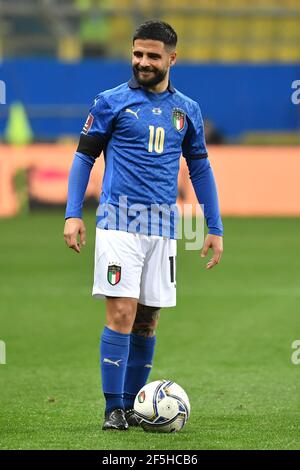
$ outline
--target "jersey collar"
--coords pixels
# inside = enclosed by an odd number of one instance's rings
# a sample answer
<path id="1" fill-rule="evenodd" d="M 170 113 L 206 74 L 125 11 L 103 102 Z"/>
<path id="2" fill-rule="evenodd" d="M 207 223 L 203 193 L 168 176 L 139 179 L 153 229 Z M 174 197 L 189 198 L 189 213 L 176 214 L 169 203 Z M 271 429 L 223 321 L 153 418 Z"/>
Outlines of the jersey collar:
<path id="1" fill-rule="evenodd" d="M 137 89 L 142 87 L 141 86 L 137 81 L 135 77 L 133 76 L 128 82 L 128 86 L 133 89 Z M 167 90 L 172 93 L 175 93 L 175 90 L 170 81 L 169 81 Z"/>

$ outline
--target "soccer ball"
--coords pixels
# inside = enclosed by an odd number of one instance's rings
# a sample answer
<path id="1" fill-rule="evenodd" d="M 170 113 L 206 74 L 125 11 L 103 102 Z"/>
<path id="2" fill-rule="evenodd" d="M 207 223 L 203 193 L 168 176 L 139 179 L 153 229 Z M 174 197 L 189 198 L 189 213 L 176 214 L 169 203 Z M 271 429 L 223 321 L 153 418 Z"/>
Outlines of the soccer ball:
<path id="1" fill-rule="evenodd" d="M 190 413 L 190 405 L 188 397 L 185 391 L 177 384 L 171 381 L 163 380 L 158 380 L 150 383 L 144 386 L 138 393 L 135 399 L 134 406 L 134 410 L 137 417 L 141 420 L 140 424 L 145 431 L 152 432 L 158 432 L 167 433 L 176 432 L 182 429 L 189 417 Z"/>

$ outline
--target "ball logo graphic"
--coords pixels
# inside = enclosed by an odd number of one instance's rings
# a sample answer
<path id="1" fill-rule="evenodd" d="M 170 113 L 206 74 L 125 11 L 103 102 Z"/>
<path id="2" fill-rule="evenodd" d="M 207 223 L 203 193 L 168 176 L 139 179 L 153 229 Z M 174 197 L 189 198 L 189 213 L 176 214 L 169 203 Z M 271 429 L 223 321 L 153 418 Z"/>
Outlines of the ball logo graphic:
<path id="1" fill-rule="evenodd" d="M 143 403 L 145 400 L 145 392 L 143 391 L 138 395 L 138 399 L 139 403 Z"/>

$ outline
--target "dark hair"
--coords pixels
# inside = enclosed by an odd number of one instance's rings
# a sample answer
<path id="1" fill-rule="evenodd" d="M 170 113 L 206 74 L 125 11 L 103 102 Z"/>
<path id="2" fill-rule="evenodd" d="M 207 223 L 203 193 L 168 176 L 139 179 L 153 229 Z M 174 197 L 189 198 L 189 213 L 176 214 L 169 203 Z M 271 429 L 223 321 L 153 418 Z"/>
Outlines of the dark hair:
<path id="1" fill-rule="evenodd" d="M 170 47 L 175 48 L 177 43 L 177 35 L 173 28 L 167 23 L 162 21 L 156 20 L 148 20 L 140 25 L 136 30 L 133 36 L 133 44 L 136 39 L 140 39 L 144 40 L 148 39 L 160 41 L 164 43 L 165 45 Z"/>

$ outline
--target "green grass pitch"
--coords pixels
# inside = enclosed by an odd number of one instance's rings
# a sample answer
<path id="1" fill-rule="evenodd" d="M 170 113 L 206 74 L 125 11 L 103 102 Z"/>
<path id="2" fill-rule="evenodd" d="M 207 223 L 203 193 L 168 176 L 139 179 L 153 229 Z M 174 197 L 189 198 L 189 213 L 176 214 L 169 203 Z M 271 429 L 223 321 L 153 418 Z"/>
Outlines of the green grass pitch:
<path id="1" fill-rule="evenodd" d="M 131 429 L 126 433 L 101 431 L 104 404 L 101 393 L 99 374 L 99 338 L 104 322 L 104 303 L 91 298 L 93 270 L 94 215 L 87 213 L 88 243 L 79 256 L 66 247 L 63 240 L 63 213 L 53 212 L 0 221 L 1 244 L 0 255 L 0 339 L 6 342 L 7 365 L 0 365 L 0 449 L 147 449 L 190 449 L 300 449 L 300 403 L 300 365 L 292 365 L 292 342 L 300 337 L 300 266 L 299 245 L 300 219 L 225 219 L 225 250 L 221 264 L 211 271 L 204 271 L 204 262 L 196 251 L 184 251 L 184 241 L 179 242 L 177 269 L 178 304 L 176 308 L 162 310 L 157 336 L 158 340 L 151 380 L 166 378 L 177 382 L 186 389 L 191 401 L 191 417 L 185 428 L 176 435 L 146 434 L 140 429 Z"/>

